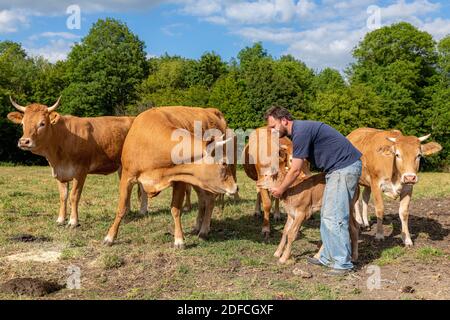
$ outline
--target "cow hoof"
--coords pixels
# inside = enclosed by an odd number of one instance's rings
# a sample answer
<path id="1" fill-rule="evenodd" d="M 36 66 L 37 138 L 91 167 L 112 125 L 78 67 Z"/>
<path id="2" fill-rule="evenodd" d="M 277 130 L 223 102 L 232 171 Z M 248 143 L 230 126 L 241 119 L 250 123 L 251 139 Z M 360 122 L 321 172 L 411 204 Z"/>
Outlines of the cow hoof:
<path id="1" fill-rule="evenodd" d="M 183 240 L 182 239 L 180 240 L 181 239 L 176 239 L 174 243 L 174 248 L 177 249 L 185 249 L 185 244 Z"/>
<path id="2" fill-rule="evenodd" d="M 203 240 L 207 240 L 208 238 L 208 233 L 204 232 L 199 232 L 198 235 L 199 238 Z"/>
<path id="3" fill-rule="evenodd" d="M 384 239 L 384 235 L 382 234 L 378 234 L 378 233 L 375 235 L 375 239 L 379 241 L 383 241 Z"/>
<path id="4" fill-rule="evenodd" d="M 64 227 L 65 225 L 65 221 L 61 221 L 57 220 L 56 223 L 57 226 L 60 227 Z"/>
<path id="5" fill-rule="evenodd" d="M 261 212 L 255 212 L 254 215 L 255 218 L 261 218 L 262 216 Z"/>
<path id="6" fill-rule="evenodd" d="M 282 253 L 277 251 L 274 253 L 274 257 L 279 258 L 281 257 Z"/>
<path id="7" fill-rule="evenodd" d="M 411 239 L 408 239 L 404 240 L 404 245 L 407 247 L 412 247 L 413 245 L 413 243 Z"/>
<path id="8" fill-rule="evenodd" d="M 104 246 L 108 246 L 109 247 L 113 245 L 114 241 L 113 239 L 112 239 L 108 236 L 104 238 L 103 243 Z"/>
<path id="9" fill-rule="evenodd" d="M 80 224 L 78 223 L 70 223 L 70 222 L 67 224 L 67 228 L 72 229 L 77 229 L 75 228 L 80 227 Z"/>
<path id="10" fill-rule="evenodd" d="M 282 219 L 280 214 L 276 215 L 274 215 L 274 221 L 281 221 Z"/>
<path id="11" fill-rule="evenodd" d="M 364 231 L 370 231 L 371 230 L 371 226 L 369 225 L 365 225 L 361 226 L 361 229 Z"/>
<path id="12" fill-rule="evenodd" d="M 280 264 L 285 264 L 287 262 L 288 258 L 282 257 L 278 260 Z"/>

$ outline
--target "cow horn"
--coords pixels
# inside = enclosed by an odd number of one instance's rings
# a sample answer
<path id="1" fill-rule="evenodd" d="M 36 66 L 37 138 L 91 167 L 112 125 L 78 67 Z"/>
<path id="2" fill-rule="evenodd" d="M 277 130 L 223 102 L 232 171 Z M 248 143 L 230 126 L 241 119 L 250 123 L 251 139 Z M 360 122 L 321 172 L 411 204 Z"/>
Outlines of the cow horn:
<path id="1" fill-rule="evenodd" d="M 54 105 L 48 108 L 48 112 L 52 112 L 53 111 L 58 107 L 60 102 L 61 96 L 60 96 Z"/>
<path id="2" fill-rule="evenodd" d="M 13 100 L 11 96 L 9 96 L 9 98 L 13 106 L 17 109 L 22 112 L 25 112 L 26 108 L 27 107 L 24 107 L 18 104 Z"/>
<path id="3" fill-rule="evenodd" d="M 233 139 L 233 137 L 231 137 L 225 140 L 215 142 L 215 147 L 219 147 L 224 145 Z"/>
<path id="4" fill-rule="evenodd" d="M 391 137 L 387 137 L 386 139 L 394 143 L 396 142 L 396 138 Z"/>
<path id="5" fill-rule="evenodd" d="M 429 138 L 431 135 L 432 134 L 428 134 L 428 135 L 423 136 L 419 138 L 418 138 L 420 142 L 422 142 Z"/>

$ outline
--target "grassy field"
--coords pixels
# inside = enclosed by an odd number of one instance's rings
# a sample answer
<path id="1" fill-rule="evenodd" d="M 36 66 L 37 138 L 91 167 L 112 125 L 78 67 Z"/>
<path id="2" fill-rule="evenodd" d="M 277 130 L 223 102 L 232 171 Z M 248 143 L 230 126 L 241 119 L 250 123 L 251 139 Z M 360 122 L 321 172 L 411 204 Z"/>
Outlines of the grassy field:
<path id="1" fill-rule="evenodd" d="M 80 204 L 80 227 L 74 230 L 56 226 L 55 222 L 59 205 L 57 187 L 48 167 L 0 167 L 0 283 L 16 277 L 37 277 L 65 284 L 69 266 L 78 266 L 81 271 L 81 289 L 74 290 L 64 289 L 45 297 L 53 299 L 302 299 L 370 299 L 375 298 L 395 299 L 450 298 L 448 274 L 450 267 L 448 224 L 450 196 L 450 173 L 420 173 L 420 183 L 414 188 L 412 211 L 413 239 L 416 244 L 412 249 L 403 248 L 399 236 L 398 203 L 387 202 L 386 232 L 391 234 L 383 244 L 373 241 L 373 230 L 361 235 L 361 261 L 355 274 L 341 278 L 330 278 L 323 275 L 323 270 L 306 264 L 305 257 L 316 252 L 320 239 L 318 214 L 304 225 L 300 236 L 293 246 L 293 258 L 285 265 L 279 265 L 273 256 L 285 221 L 272 224 L 272 235 L 266 244 L 260 234 L 262 221 L 254 217 L 255 184 L 241 171 L 237 172 L 242 200 L 238 204 L 228 199 L 223 212 L 215 208 L 209 240 L 203 241 L 188 233 L 196 222 L 196 196 L 193 192 L 194 209 L 182 216 L 187 248 L 183 250 L 173 250 L 172 221 L 169 208 L 171 190 L 166 190 L 150 203 L 150 214 L 139 215 L 136 192 L 133 192 L 132 210 L 121 226 L 116 244 L 111 247 L 103 247 L 102 240 L 114 218 L 118 197 L 118 178 L 116 174 L 107 176 L 88 176 Z M 61 256 L 54 262 L 12 262 L 5 259 L 9 255 L 40 250 L 61 252 Z M 365 272 L 368 265 L 379 265 L 386 280 L 379 290 L 369 291 L 366 284 L 369 274 Z M 49 238 L 42 242 L 18 242 L 10 239 L 19 234 L 28 234 Z M 414 293 L 402 293 L 403 286 L 414 286 Z M 309 272 L 312 277 L 302 278 L 297 270 Z M 0 293 L 0 298 L 19 298 L 14 296 Z"/>

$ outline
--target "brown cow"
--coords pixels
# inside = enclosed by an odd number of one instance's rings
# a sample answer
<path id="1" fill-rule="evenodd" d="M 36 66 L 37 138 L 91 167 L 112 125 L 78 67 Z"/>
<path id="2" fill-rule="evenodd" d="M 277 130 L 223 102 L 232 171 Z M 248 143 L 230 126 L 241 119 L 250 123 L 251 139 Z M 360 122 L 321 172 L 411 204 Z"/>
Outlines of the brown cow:
<path id="1" fill-rule="evenodd" d="M 361 128 L 353 131 L 347 137 L 359 151 L 363 154 L 362 159 L 363 166 L 360 184 L 365 187 L 362 198 L 363 202 L 363 218 L 360 214 L 358 203 L 355 204 L 355 211 L 358 222 L 368 228 L 367 209 L 371 192 L 374 197 L 374 202 L 377 219 L 377 228 L 376 239 L 382 240 L 384 237 L 382 221 L 383 221 L 384 209 L 382 194 L 394 199 L 400 198 L 399 214 L 402 226 L 401 238 L 406 246 L 411 246 L 413 243 L 411 239 L 408 227 L 409 204 L 411 199 L 414 184 L 418 182 L 417 174 L 421 156 L 427 156 L 439 152 L 442 148 L 438 143 L 432 142 L 422 145 L 420 144 L 431 135 L 418 138 L 414 136 L 405 136 L 398 130 L 385 131 L 371 128 Z"/>
<path id="2" fill-rule="evenodd" d="M 60 99 L 51 107 L 35 103 L 25 107 L 17 104 L 10 98 L 13 106 L 21 112 L 12 112 L 7 115 L 8 119 L 17 124 L 21 124 L 23 128 L 23 134 L 18 143 L 18 147 L 46 158 L 52 169 L 52 174 L 57 180 L 60 197 L 60 208 L 57 223 L 61 225 L 65 222 L 67 202 L 70 181 L 74 181 L 70 196 L 71 210 L 70 219 L 68 223 L 69 228 L 78 226 L 78 206 L 84 184 L 87 174 L 110 174 L 120 169 L 120 157 L 124 140 L 135 117 L 108 117 L 82 118 L 71 116 L 63 116 L 54 111 L 58 107 Z M 146 202 L 143 196 L 144 200 L 141 204 L 141 211 L 146 212 Z"/>
<path id="3" fill-rule="evenodd" d="M 106 245 L 111 245 L 116 237 L 121 220 L 129 209 L 130 194 L 133 183 L 141 183 L 144 189 L 150 196 L 154 196 L 168 187 L 173 186 L 171 210 L 175 225 L 174 244 L 176 248 L 184 248 L 183 232 L 181 222 L 181 210 L 187 182 L 198 187 L 213 194 L 227 193 L 232 194 L 237 193 L 237 186 L 232 174 L 230 166 L 223 162 L 219 163 L 212 157 L 212 152 L 217 152 L 217 148 L 224 145 L 228 141 L 216 141 L 208 142 L 195 134 L 195 122 L 200 121 L 202 133 L 209 129 L 215 129 L 222 133 L 226 131 L 226 126 L 221 125 L 223 117 L 219 110 L 211 108 L 207 109 L 190 107 L 161 107 L 147 110 L 136 117 L 125 140 L 122 153 L 122 175 L 119 188 L 120 196 L 116 217 L 104 241 Z M 200 144 L 201 149 L 199 154 L 192 152 L 179 156 L 189 163 L 174 162 L 174 155 L 181 155 L 175 150 L 179 150 L 180 143 L 173 138 L 175 133 L 184 133 L 189 138 L 188 145 Z"/>
<path id="4" fill-rule="evenodd" d="M 271 130 L 266 127 L 255 129 L 256 137 L 250 139 L 243 151 L 243 164 L 246 175 L 254 181 L 258 181 L 267 169 L 268 164 L 262 164 L 257 154 L 252 156 L 250 148 L 250 142 L 257 144 L 256 150 L 261 150 L 265 155 L 269 155 L 272 151 L 268 145 L 262 146 L 259 145 L 261 134 L 267 135 L 268 138 L 271 134 Z M 272 205 L 272 198 L 268 189 L 261 188 L 257 187 L 257 197 L 255 207 L 255 216 L 261 216 L 261 203 L 262 201 L 264 211 L 262 233 L 267 238 L 270 233 L 270 213 Z M 292 143 L 289 138 L 285 137 L 279 139 L 279 154 L 282 159 L 280 159 L 281 163 L 289 167 L 292 160 Z M 279 207 L 279 199 L 275 199 L 274 220 L 280 220 L 281 218 Z"/>

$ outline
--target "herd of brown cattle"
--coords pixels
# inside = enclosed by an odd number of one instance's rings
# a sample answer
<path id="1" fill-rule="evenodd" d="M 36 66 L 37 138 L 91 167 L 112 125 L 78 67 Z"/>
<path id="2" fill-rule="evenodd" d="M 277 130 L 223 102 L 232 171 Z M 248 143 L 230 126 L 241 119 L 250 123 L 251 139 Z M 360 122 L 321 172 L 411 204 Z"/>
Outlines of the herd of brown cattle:
<path id="1" fill-rule="evenodd" d="M 236 170 L 237 159 L 236 154 L 231 163 L 224 158 L 219 161 L 214 153 L 219 148 L 226 149 L 231 138 L 226 140 L 213 138 L 205 140 L 194 131 L 194 121 L 201 121 L 202 132 L 213 129 L 226 136 L 227 124 L 222 113 L 215 108 L 173 107 L 161 107 L 148 110 L 135 117 L 106 117 L 82 118 L 58 114 L 55 110 L 59 104 L 59 100 L 51 107 L 39 104 L 22 106 L 11 100 L 12 104 L 19 112 L 8 113 L 8 119 L 23 126 L 23 134 L 18 143 L 19 148 L 30 151 L 47 159 L 57 182 L 60 195 L 60 206 L 57 224 L 65 224 L 69 182 L 73 181 L 70 197 L 71 213 L 67 226 L 78 227 L 78 204 L 87 174 L 108 174 L 118 171 L 120 179 L 119 192 L 119 201 L 115 219 L 103 243 L 111 245 L 116 237 L 121 220 L 130 208 L 130 197 L 133 185 L 138 184 L 141 213 L 147 212 L 148 200 L 167 188 L 172 187 L 171 211 L 174 221 L 174 247 L 184 248 L 184 240 L 181 218 L 184 200 L 186 194 L 186 206 L 190 207 L 190 191 L 192 186 L 198 195 L 198 213 L 195 231 L 199 237 L 206 237 L 210 230 L 211 217 L 217 196 L 232 194 L 237 195 Z M 358 224 L 365 228 L 369 227 L 367 211 L 370 194 L 373 193 L 377 225 L 376 239 L 384 239 L 382 224 L 384 210 L 382 194 L 395 199 L 400 197 L 399 213 L 402 225 L 402 238 L 406 246 L 413 245 L 408 228 L 408 209 L 414 184 L 418 182 L 417 172 L 419 168 L 420 158 L 440 151 L 442 147 L 434 142 L 420 144 L 430 136 L 423 137 L 405 136 L 398 130 L 386 131 L 368 128 L 361 128 L 349 133 L 348 138 L 362 153 L 363 170 L 359 185 L 364 186 L 362 215 L 359 209 L 357 191 L 349 227 L 352 244 L 352 259 L 356 262 L 358 254 Z M 324 174 L 311 174 L 307 169 L 283 196 L 281 201 L 287 214 L 287 219 L 279 246 L 274 255 L 283 263 L 289 258 L 292 245 L 303 221 L 320 209 L 325 182 Z M 269 218 L 272 202 L 269 189 L 281 181 L 289 168 L 292 157 L 292 142 L 287 138 L 278 139 L 277 172 L 259 160 L 257 150 L 272 147 L 260 145 L 251 138 L 243 150 L 244 168 L 247 175 L 256 182 L 257 194 L 255 213 L 260 214 L 262 200 L 264 215 L 262 232 L 266 238 L 270 232 Z M 190 161 L 173 162 L 173 151 L 177 143 L 172 137 L 174 130 L 181 130 L 187 134 L 192 145 L 201 145 L 200 149 L 184 156 Z M 270 136 L 273 132 L 266 128 L 255 129 L 256 136 L 263 133 Z M 280 215 L 278 199 L 275 200 L 275 218 L 279 219 Z M 266 149 L 264 154 L 271 154 Z"/>

